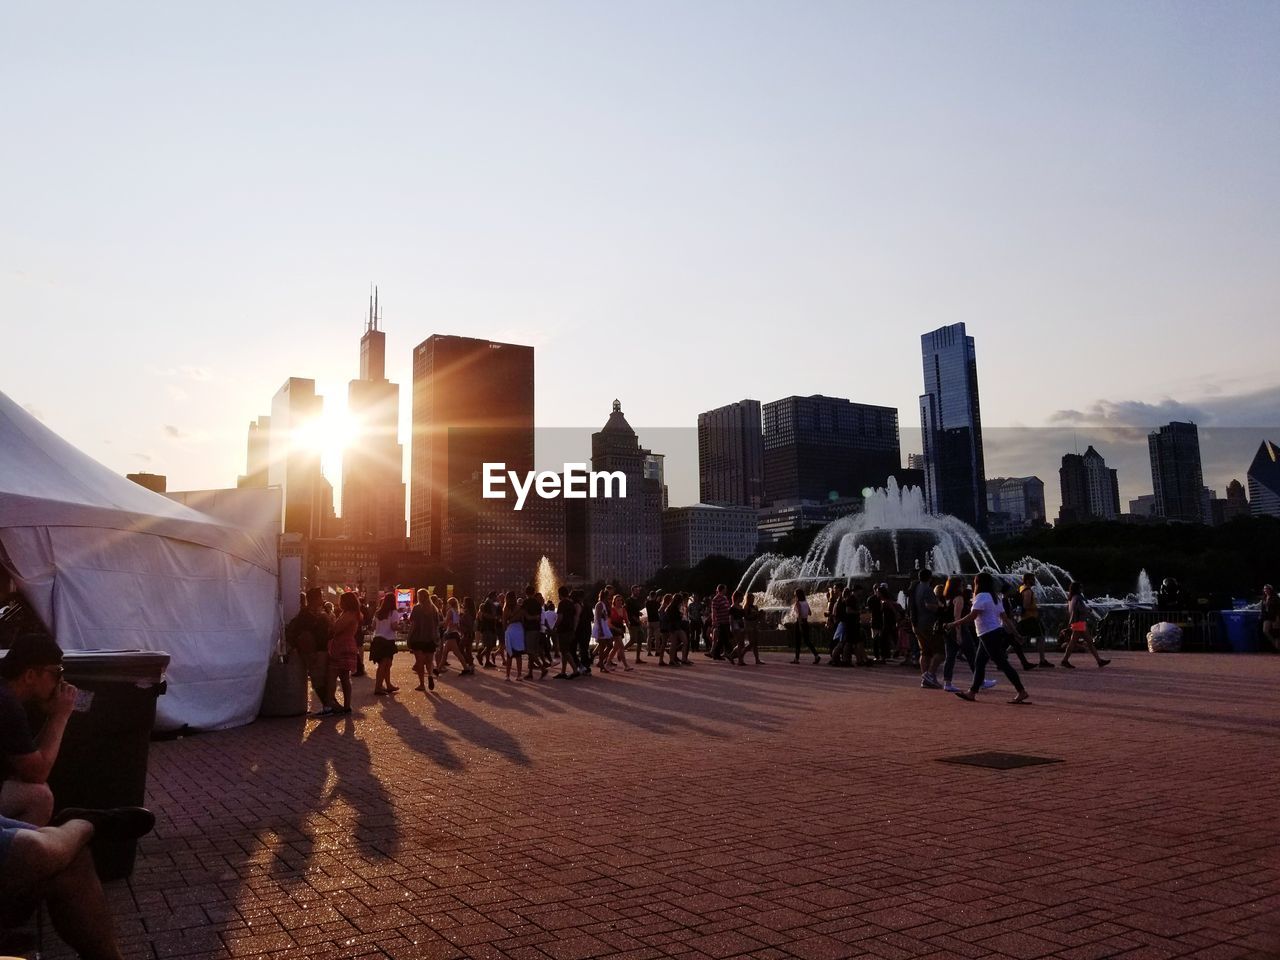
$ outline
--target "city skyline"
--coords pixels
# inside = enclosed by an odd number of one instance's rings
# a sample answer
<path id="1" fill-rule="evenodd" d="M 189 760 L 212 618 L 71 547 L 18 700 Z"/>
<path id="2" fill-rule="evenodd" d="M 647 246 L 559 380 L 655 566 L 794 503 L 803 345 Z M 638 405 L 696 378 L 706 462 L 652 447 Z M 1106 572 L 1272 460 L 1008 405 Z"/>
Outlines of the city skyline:
<path id="1" fill-rule="evenodd" d="M 45 5 L 12 11 L 0 45 L 0 69 L 14 91 L 8 131 L 23 147 L 0 158 L 10 193 L 0 234 L 0 305 L 7 333 L 0 383 L 10 396 L 115 472 L 161 471 L 175 490 L 227 486 L 244 470 L 244 430 L 287 378 L 312 378 L 325 399 L 341 398 L 354 374 L 350 345 L 369 280 L 381 284 L 389 380 L 408 389 L 411 347 L 435 333 L 534 345 L 540 427 L 592 429 L 597 413 L 592 381 L 606 354 L 621 373 L 601 402 L 620 396 L 636 429 L 692 427 L 697 414 L 743 398 L 826 395 L 898 410 L 905 455 L 920 448 L 910 426 L 919 391 L 918 336 L 960 322 L 979 342 L 986 455 L 999 456 L 992 431 L 1100 426 L 1148 430 L 1179 419 L 1210 429 L 1254 427 L 1253 447 L 1276 431 L 1280 400 L 1267 351 L 1247 349 L 1274 321 L 1280 286 L 1271 268 L 1280 239 L 1278 10 L 1273 4 L 871 5 L 816 4 L 804 18 L 778 8 L 712 2 L 657 18 L 644 9 L 556 3 L 490 13 L 435 5 L 320 10 L 284 3 L 253 22 L 124 5 L 65 16 Z M 1051 476 L 1067 445 L 1049 431 L 987 474 Z M 1206 451 L 1206 483 L 1219 490 L 1248 465 L 1218 468 Z M 1125 499 L 1149 489 L 1117 459 Z M 400 441 L 408 445 L 408 400 L 402 397 Z"/>

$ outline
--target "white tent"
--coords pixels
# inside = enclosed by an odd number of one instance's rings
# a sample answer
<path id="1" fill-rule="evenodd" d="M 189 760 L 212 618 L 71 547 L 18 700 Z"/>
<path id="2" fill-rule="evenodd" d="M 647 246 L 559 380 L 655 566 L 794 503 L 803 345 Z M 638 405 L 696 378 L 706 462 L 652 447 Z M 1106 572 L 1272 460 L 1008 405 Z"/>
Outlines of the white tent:
<path id="1" fill-rule="evenodd" d="M 35 611 L 65 650 L 142 649 L 169 653 L 168 690 L 158 701 L 157 728 L 221 729 L 252 722 L 261 701 L 269 661 L 279 630 L 276 545 L 270 538 L 226 524 L 131 482 L 74 448 L 0 392 L 0 560 Z"/>

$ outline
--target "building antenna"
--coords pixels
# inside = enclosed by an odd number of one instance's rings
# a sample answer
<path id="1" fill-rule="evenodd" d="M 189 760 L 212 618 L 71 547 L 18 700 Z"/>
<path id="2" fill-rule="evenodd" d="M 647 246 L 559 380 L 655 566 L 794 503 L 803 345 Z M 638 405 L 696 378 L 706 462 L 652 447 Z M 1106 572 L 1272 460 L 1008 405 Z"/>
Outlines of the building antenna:
<path id="1" fill-rule="evenodd" d="M 377 330 L 377 325 L 381 317 L 378 302 L 378 288 L 375 284 L 374 291 L 374 302 L 373 329 Z"/>

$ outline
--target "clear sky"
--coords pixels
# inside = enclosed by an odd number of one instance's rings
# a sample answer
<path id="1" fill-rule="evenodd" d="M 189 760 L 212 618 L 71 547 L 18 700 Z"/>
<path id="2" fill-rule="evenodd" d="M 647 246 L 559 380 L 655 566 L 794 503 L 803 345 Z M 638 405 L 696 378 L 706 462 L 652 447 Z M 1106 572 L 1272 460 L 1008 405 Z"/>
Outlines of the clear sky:
<path id="1" fill-rule="evenodd" d="M 535 344 L 539 425 L 598 427 L 617 396 L 634 426 L 691 427 L 698 411 L 737 399 L 819 392 L 899 407 L 903 428 L 918 427 L 919 333 L 960 320 L 977 339 L 984 419 L 991 426 L 1151 425 L 1188 410 L 1206 426 L 1268 427 L 1280 421 L 1276 332 L 1280 285 L 1280 3 L 674 2 L 67 3 L 13 1 L 0 8 L 0 318 L 0 388 L 109 467 L 167 473 L 172 490 L 230 485 L 244 468 L 244 432 L 288 375 L 310 377 L 337 403 L 355 371 L 368 283 L 380 284 L 393 379 L 408 387 L 411 346 L 437 332 Z M 1010 472 L 1038 473 L 1056 493 L 1057 441 L 1024 460 L 998 452 Z M 1140 468 L 1120 479 L 1126 496 L 1150 490 Z"/>

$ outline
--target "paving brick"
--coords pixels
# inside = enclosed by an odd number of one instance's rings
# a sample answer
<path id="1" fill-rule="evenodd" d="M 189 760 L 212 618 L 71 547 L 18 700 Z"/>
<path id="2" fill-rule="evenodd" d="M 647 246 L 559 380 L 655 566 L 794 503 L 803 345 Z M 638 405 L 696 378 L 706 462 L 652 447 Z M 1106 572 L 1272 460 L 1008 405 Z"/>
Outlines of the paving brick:
<path id="1" fill-rule="evenodd" d="M 1108 671 L 1037 671 L 1026 678 L 1036 706 L 1012 714 L 993 693 L 972 705 L 919 689 L 907 671 L 816 671 L 778 661 L 747 671 L 705 662 L 691 672 L 649 670 L 569 684 L 505 684 L 495 676 L 445 676 L 433 695 L 409 694 L 408 660 L 395 665 L 404 690 L 393 698 L 373 698 L 368 680 L 355 680 L 357 713 L 340 720 L 284 719 L 152 745 L 148 802 L 158 814 L 157 831 L 142 841 L 133 879 L 107 887 L 128 957 L 357 957 L 561 960 L 754 957 L 997 957 L 1066 960 L 1187 955 L 1209 959 L 1280 954 L 1280 847 L 1274 828 L 1280 781 L 1273 773 L 1280 657 L 1118 654 Z M 1053 756 L 1065 763 L 1004 772 L 938 763 L 940 757 L 986 750 Z M 62 960 L 71 954 L 54 943 L 46 956 Z"/>

